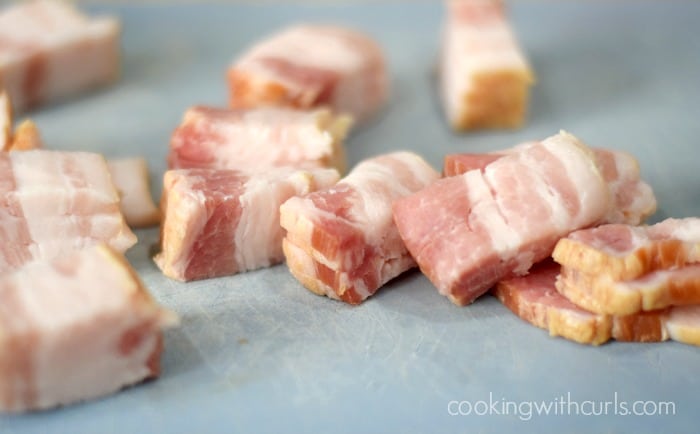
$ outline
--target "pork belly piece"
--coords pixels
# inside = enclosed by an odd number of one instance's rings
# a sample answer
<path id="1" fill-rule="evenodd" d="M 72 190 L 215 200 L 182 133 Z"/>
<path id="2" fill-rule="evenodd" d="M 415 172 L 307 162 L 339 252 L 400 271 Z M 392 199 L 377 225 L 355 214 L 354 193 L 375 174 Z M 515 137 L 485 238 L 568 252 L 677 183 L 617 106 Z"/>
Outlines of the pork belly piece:
<path id="1" fill-rule="evenodd" d="M 33 150 L 22 152 L 0 152 L 0 235 L 4 241 L 0 245 L 0 273 L 14 269 L 33 259 L 49 259 L 66 254 L 69 250 L 78 249 L 101 242 L 105 242 L 121 253 L 136 243 L 136 238 L 126 225 L 119 209 L 119 198 L 110 177 L 105 160 L 101 155 L 91 153 Z"/>
<path id="2" fill-rule="evenodd" d="M 137 228 L 157 225 L 160 221 L 160 212 L 153 200 L 150 190 L 148 167 L 146 160 L 140 157 L 107 160 L 108 166 L 112 180 L 120 196 L 120 209 L 128 225 Z"/>
<path id="3" fill-rule="evenodd" d="M 449 125 L 456 130 L 483 128 L 502 128 L 517 127 L 523 124 L 527 111 L 529 88 L 534 81 L 534 75 L 518 45 L 505 14 L 503 2 L 499 0 L 447 0 L 440 66 L 440 89 L 443 107 Z"/>
<path id="4" fill-rule="evenodd" d="M 681 267 L 688 264 L 700 262 L 700 218 L 693 217 L 681 219 L 670 218 L 651 226 L 634 226 L 622 224 L 610 224 L 572 232 L 558 242 L 552 254 L 555 261 L 568 268 L 577 270 L 584 273 L 607 276 L 614 280 L 628 280 L 640 277 L 652 271 Z"/>
<path id="5" fill-rule="evenodd" d="M 182 123 L 174 132 L 171 139 L 168 161 L 170 169 L 185 168 L 205 168 L 255 170 L 267 169 L 271 167 L 292 166 L 303 168 L 327 167 L 336 169 L 342 173 L 345 169 L 345 154 L 343 142 L 351 123 L 347 116 L 335 116 L 328 110 L 303 111 L 285 108 L 266 108 L 247 110 L 235 110 L 198 106 L 190 109 L 185 113 Z"/>
<path id="6" fill-rule="evenodd" d="M 593 149 L 599 169 L 608 185 L 613 198 L 614 204 L 603 219 L 602 223 L 623 223 L 636 225 L 642 222 L 656 211 L 657 202 L 653 191 L 649 185 L 640 179 L 640 172 L 637 160 L 631 155 L 625 152 L 602 149 Z M 527 146 L 533 142 L 527 142 L 509 149 L 494 153 L 476 154 L 471 153 L 449 154 L 444 157 L 444 176 L 454 176 L 465 173 L 470 170 L 483 170 L 489 164 L 510 153 L 517 152 L 522 146 Z"/>
<path id="7" fill-rule="evenodd" d="M 612 204 L 609 189 L 595 161 L 595 155 L 586 145 L 570 134 L 563 132 L 542 141 L 527 145 L 487 165 L 483 171 L 473 170 L 462 175 L 442 179 L 415 194 L 396 201 L 394 205 L 394 218 L 402 239 L 422 270 L 440 292 L 458 305 L 469 304 L 500 280 L 513 275 L 524 275 L 531 265 L 549 256 L 558 240 L 570 232 L 600 221 Z"/>
<path id="8" fill-rule="evenodd" d="M 52 260 L 32 262 L 20 270 L 0 276 L 0 410 L 8 412 L 40 410 L 106 395 L 125 387 L 160 375 L 160 356 L 163 348 L 162 329 L 177 322 L 177 316 L 156 304 L 122 255 L 102 243 L 87 249 L 68 253 Z"/>
<path id="9" fill-rule="evenodd" d="M 11 103 L 9 97 L 5 91 L 0 91 L 0 151 L 4 151 L 9 150 L 11 144 L 13 124 L 13 115 Z"/>
<path id="10" fill-rule="evenodd" d="M 367 121 L 384 106 L 388 98 L 389 81 L 382 50 L 371 38 L 355 30 L 338 26 L 322 25 L 296 25 L 281 31 L 254 45 L 231 64 L 227 73 L 230 96 L 230 106 L 234 108 L 252 108 L 264 106 L 282 106 L 306 109 L 328 105 L 334 112 L 350 114 L 358 123 Z"/>
<path id="11" fill-rule="evenodd" d="M 612 338 L 622 341 L 647 342 L 657 342 L 669 339 L 694 345 L 700 345 L 700 306 L 681 306 L 620 316 L 592 313 L 576 305 L 556 291 L 555 286 L 560 266 L 548 260 L 535 266 L 528 275 L 509 279 L 499 282 L 493 292 L 509 309 L 522 319 L 540 328 L 548 330 L 552 336 L 561 336 L 580 343 L 597 345 L 605 342 Z"/>
<path id="12" fill-rule="evenodd" d="M 363 161 L 335 186 L 301 197 L 292 198 L 281 206 L 281 224 L 287 232 L 284 242 L 284 253 L 291 272 L 306 288 L 316 293 L 353 304 L 359 304 L 392 278 L 413 267 L 415 263 L 406 249 L 392 220 L 391 204 L 396 200 L 419 190 L 438 179 L 439 174 L 418 155 L 408 152 L 394 152 Z"/>
<path id="13" fill-rule="evenodd" d="M 76 94 L 115 81 L 119 74 L 120 54 L 119 32 L 120 28 L 118 20 L 110 17 L 89 18 L 76 9 L 67 2 L 47 0 L 34 0 L 17 3 L 0 11 L 0 88 L 5 88 L 12 100 L 16 110 L 21 111 Z"/>
<path id="14" fill-rule="evenodd" d="M 619 315 L 627 315 L 643 311 L 650 311 L 671 306 L 700 304 L 700 264 L 662 270 L 653 271 L 631 280 L 615 280 L 604 274 L 590 274 L 566 267 L 562 267 L 561 275 L 557 283 L 557 290 L 563 295 L 585 309 L 599 313 Z"/>
<path id="15" fill-rule="evenodd" d="M 163 218 L 161 229 L 161 252 L 156 255 L 155 261 L 165 275 L 171 278 L 184 281 L 222 276 L 273 265 L 283 260 L 282 243 L 283 231 L 280 225 L 279 207 L 287 199 L 333 185 L 340 177 L 335 169 L 314 169 L 305 171 L 287 167 L 272 169 L 263 172 L 252 174 L 243 171 L 219 169 L 188 169 L 170 170 L 164 174 L 164 191 L 161 202 Z"/>

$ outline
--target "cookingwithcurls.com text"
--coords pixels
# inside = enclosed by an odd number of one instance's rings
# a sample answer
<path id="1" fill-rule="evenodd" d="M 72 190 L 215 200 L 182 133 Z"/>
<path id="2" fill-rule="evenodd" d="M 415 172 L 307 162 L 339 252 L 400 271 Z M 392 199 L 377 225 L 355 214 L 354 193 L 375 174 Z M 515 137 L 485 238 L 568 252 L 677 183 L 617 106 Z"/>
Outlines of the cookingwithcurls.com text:
<path id="1" fill-rule="evenodd" d="M 533 417 L 550 416 L 671 416 L 676 415 L 676 403 L 672 401 L 634 400 L 627 400 L 620 397 L 616 391 L 609 400 L 578 400 L 573 398 L 570 392 L 547 400 L 530 400 L 516 401 L 497 396 L 490 392 L 488 399 L 476 400 L 452 400 L 447 403 L 447 413 L 451 416 L 516 416 L 523 421 L 530 421 Z"/>

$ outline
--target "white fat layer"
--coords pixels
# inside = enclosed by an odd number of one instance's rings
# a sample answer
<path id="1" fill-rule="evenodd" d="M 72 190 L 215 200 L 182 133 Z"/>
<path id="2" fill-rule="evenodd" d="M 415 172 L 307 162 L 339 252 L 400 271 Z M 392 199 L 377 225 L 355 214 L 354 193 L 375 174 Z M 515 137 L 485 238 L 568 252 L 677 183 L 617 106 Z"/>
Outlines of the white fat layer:
<path id="1" fill-rule="evenodd" d="M 290 198 L 307 194 L 316 188 L 325 188 L 336 182 L 338 178 L 337 172 L 332 169 L 318 169 L 310 171 L 300 171 L 291 168 L 271 169 L 265 174 L 253 176 L 246 182 L 244 193 L 240 197 L 241 215 L 235 234 L 235 259 L 239 270 L 249 270 L 269 265 L 282 259 L 282 239 L 284 231 L 280 223 L 280 206 Z"/>
<path id="2" fill-rule="evenodd" d="M 494 198 L 484 174 L 479 170 L 468 171 L 463 176 L 468 197 L 468 202 L 471 206 L 471 212 L 469 219 L 482 226 L 489 236 L 494 250 L 503 258 L 510 258 L 518 249 L 523 242 L 523 234 L 519 234 L 515 229 L 504 220 L 498 198 Z"/>
<path id="3" fill-rule="evenodd" d="M 561 161 L 569 178 L 578 194 L 578 198 L 581 212 L 575 216 L 571 216 L 570 224 L 572 229 L 583 227 L 601 219 L 609 209 L 612 203 L 608 186 L 597 167 L 592 151 L 570 134 L 562 132 L 543 141 L 542 145 L 552 154 Z"/>
<path id="4" fill-rule="evenodd" d="M 337 139 L 328 128 L 332 123 L 327 112 L 323 110 L 311 112 L 272 108 L 248 111 L 238 119 L 214 120 L 212 126 L 224 139 L 224 143 L 213 147 L 218 163 L 221 167 L 240 167 L 240 161 L 260 167 L 275 166 L 282 162 L 314 162 L 318 164 L 325 159 L 330 159 L 336 153 Z M 187 119 L 191 122 L 212 122 L 205 118 L 197 118 L 193 116 Z"/>
<path id="5" fill-rule="evenodd" d="M 394 228 L 391 205 L 397 199 L 409 195 L 433 182 L 439 175 L 421 158 L 412 153 L 404 152 L 396 152 L 365 161 L 361 163 L 345 178 L 341 182 L 352 187 L 359 196 L 361 201 L 352 210 L 353 221 L 363 230 L 366 243 L 372 245 L 380 245 L 389 230 Z M 394 164 L 385 162 L 385 159 L 392 159 Z M 399 163 L 399 168 L 395 167 L 394 163 Z"/>

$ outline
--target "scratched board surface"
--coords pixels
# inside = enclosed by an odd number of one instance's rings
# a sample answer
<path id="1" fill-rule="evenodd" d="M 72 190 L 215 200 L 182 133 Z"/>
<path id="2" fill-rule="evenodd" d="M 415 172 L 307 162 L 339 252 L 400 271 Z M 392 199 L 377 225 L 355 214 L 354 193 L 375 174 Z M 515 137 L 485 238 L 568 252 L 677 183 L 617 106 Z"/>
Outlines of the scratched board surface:
<path id="1" fill-rule="evenodd" d="M 418 271 L 405 274 L 358 308 L 310 294 L 281 266 L 231 277 L 182 284 L 164 278 L 150 260 L 150 250 L 158 235 L 154 229 L 138 231 L 140 242 L 127 255 L 158 300 L 181 315 L 181 327 L 167 332 L 161 378 L 97 401 L 32 415 L 0 416 L 0 433 L 279 432 L 491 432 L 556 430 L 560 432 L 695 432 L 700 418 L 698 404 L 700 349 L 676 343 L 646 344 L 610 343 L 597 348 L 572 344 L 522 322 L 491 297 L 484 297 L 468 308 L 451 305 Z M 337 22 L 366 30 L 385 48 L 393 81 L 391 103 L 377 121 L 353 134 L 347 145 L 351 163 L 385 151 L 404 149 L 416 150 L 438 168 L 445 153 L 457 151 L 491 151 L 567 129 L 591 145 L 626 150 L 638 156 L 643 175 L 658 195 L 659 209 L 651 220 L 700 215 L 700 9 L 696 2 L 527 2 L 511 2 L 511 20 L 537 74 L 529 120 L 522 130 L 453 134 L 445 127 L 435 95 L 434 74 L 442 12 L 439 2 L 295 5 L 291 4 L 239 5 L 86 5 L 90 11 L 115 13 L 123 19 L 123 77 L 113 87 L 32 113 L 50 149 L 94 150 L 112 157 L 146 155 L 153 170 L 153 192 L 158 197 L 169 136 L 187 107 L 197 103 L 225 105 L 224 70 L 231 59 L 253 41 L 288 24 L 303 21 Z M 675 415 L 622 416 L 619 402 L 648 401 L 647 413 L 672 412 L 658 403 L 673 402 Z M 536 413 L 534 402 L 549 403 L 550 415 Z M 600 409 L 605 401 L 614 403 L 600 416 L 583 415 Z M 593 400 L 598 408 L 580 407 Z"/>

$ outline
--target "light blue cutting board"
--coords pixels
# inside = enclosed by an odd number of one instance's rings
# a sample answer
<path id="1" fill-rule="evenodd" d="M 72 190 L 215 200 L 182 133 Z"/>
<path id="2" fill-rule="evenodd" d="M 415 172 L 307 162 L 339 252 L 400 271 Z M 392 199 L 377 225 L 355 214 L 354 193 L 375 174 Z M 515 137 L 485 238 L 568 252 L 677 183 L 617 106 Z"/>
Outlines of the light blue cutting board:
<path id="1" fill-rule="evenodd" d="M 21 416 L 0 416 L 0 433 L 291 432 L 551 432 L 696 432 L 700 416 L 700 349 L 676 343 L 644 344 L 610 343 L 594 349 L 556 338 L 519 320 L 493 298 L 486 296 L 468 308 L 455 307 L 416 271 L 392 282 L 362 306 L 353 307 L 313 295 L 301 287 L 282 266 L 225 278 L 182 284 L 164 278 L 149 259 L 149 249 L 157 239 L 157 229 L 137 232 L 141 241 L 127 255 L 159 301 L 182 316 L 181 328 L 167 332 L 161 378 L 101 400 L 54 411 Z M 445 153 L 460 151 L 490 151 L 566 129 L 592 145 L 630 151 L 640 159 L 642 174 L 658 194 L 659 210 L 652 220 L 700 215 L 700 2 L 580 2 L 530 1 L 511 4 L 512 21 L 537 74 L 529 121 L 524 129 L 453 135 L 443 123 L 434 90 L 433 69 L 437 56 L 442 10 L 439 2 L 391 2 L 383 4 L 242 6 L 238 5 L 94 6 L 91 11 L 110 11 L 123 17 L 124 76 L 116 86 L 33 114 L 50 148 L 99 151 L 109 156 L 147 155 L 154 173 L 153 190 L 158 196 L 169 137 L 185 109 L 195 103 L 226 104 L 225 69 L 234 56 L 251 43 L 285 25 L 301 21 L 327 21 L 351 25 L 369 32 L 385 47 L 394 82 L 390 106 L 377 122 L 354 134 L 347 145 L 351 162 L 389 150 L 412 149 L 439 167 Z M 583 401 L 667 401 L 675 404 L 675 416 L 615 416 L 584 416 L 568 403 L 569 415 L 527 415 L 529 401 L 560 402 L 564 398 L 583 406 Z M 520 414 L 479 416 L 489 399 L 497 404 L 509 401 L 519 405 Z M 450 400 L 474 404 L 471 415 L 450 416 Z"/>

